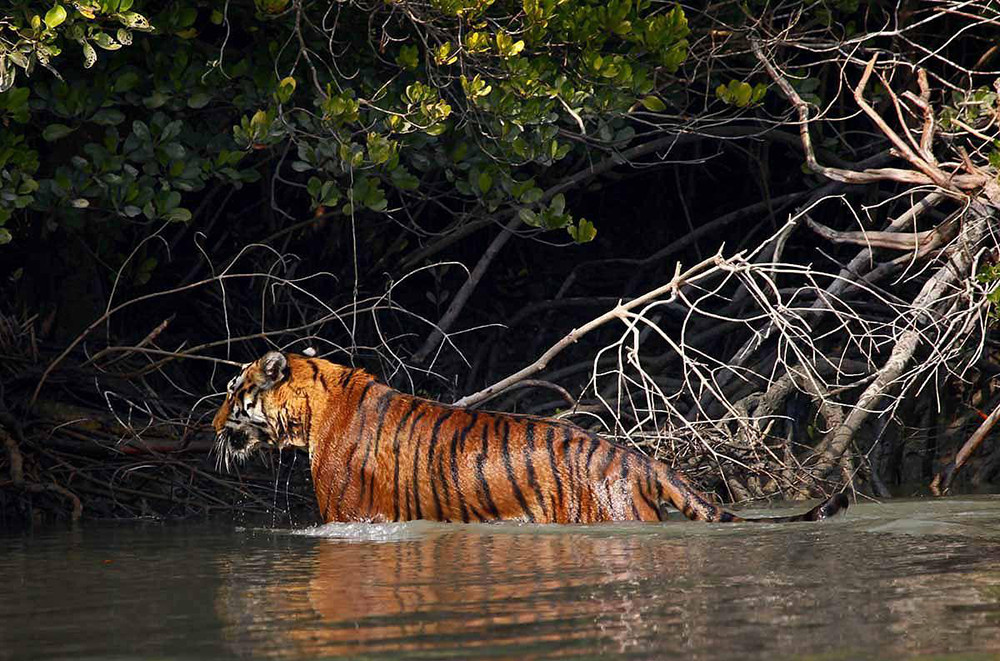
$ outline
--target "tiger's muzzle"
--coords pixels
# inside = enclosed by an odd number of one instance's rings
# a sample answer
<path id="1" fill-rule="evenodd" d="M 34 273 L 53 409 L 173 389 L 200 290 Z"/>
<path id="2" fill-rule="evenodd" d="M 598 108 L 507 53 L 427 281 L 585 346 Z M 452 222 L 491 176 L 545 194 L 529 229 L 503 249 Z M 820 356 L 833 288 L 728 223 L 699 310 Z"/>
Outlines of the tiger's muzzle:
<path id="1" fill-rule="evenodd" d="M 227 422 L 225 426 L 219 431 L 216 437 L 215 450 L 218 468 L 224 467 L 228 473 L 232 465 L 239 465 L 245 463 L 250 456 L 264 446 L 272 443 L 265 429 L 252 423 L 239 423 Z"/>

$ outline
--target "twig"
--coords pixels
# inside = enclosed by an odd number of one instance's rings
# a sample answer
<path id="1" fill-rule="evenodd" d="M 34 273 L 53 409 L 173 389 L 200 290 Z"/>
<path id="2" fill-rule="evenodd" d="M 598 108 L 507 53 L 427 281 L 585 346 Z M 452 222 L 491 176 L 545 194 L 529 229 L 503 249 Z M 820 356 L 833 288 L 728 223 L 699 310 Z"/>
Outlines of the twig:
<path id="1" fill-rule="evenodd" d="M 895 250 L 916 251 L 931 241 L 934 236 L 943 233 L 942 225 L 931 230 L 906 234 L 886 231 L 841 231 L 835 230 L 819 223 L 806 214 L 804 218 L 807 225 L 817 234 L 832 243 L 861 245 L 873 248 L 885 248 Z"/>
<path id="2" fill-rule="evenodd" d="M 901 151 L 915 164 L 921 163 L 920 172 L 895 168 L 877 168 L 860 171 L 824 166 L 817 161 L 809 130 L 810 121 L 808 105 L 767 58 L 763 53 L 760 42 L 754 38 L 750 44 L 755 55 L 798 113 L 800 134 L 808 167 L 813 171 L 835 181 L 856 184 L 864 184 L 887 180 L 916 185 L 935 184 L 949 191 L 978 189 L 988 180 L 981 175 L 960 175 L 948 177 L 919 157 L 893 132 L 861 96 L 875 62 L 873 58 L 855 91 L 855 98 L 864 104 L 865 111 L 882 128 L 888 130 L 887 136 L 896 138 L 892 143 L 898 147 L 902 145 Z"/>
<path id="3" fill-rule="evenodd" d="M 979 426 L 958 452 L 954 460 L 948 463 L 933 479 L 930 485 L 931 492 L 936 496 L 941 496 L 948 493 L 955 476 L 971 455 L 979 446 L 1000 419 L 1000 404 L 999 404 Z"/>
<path id="4" fill-rule="evenodd" d="M 4 416 L 0 423 L 0 435 L 7 450 L 10 463 L 10 473 L 11 483 L 14 487 L 24 491 L 35 493 L 53 492 L 58 494 L 68 501 L 71 507 L 70 520 L 75 523 L 81 518 L 83 509 L 82 503 L 78 496 L 55 482 L 45 483 L 37 483 L 28 481 L 24 478 L 23 467 L 23 458 L 19 449 L 18 444 L 21 435 L 17 425 L 12 423 L 8 416 Z"/>
<path id="5" fill-rule="evenodd" d="M 873 108 L 864 97 L 864 92 L 878 58 L 877 52 L 871 58 L 866 66 L 862 76 L 853 92 L 854 99 L 857 104 L 903 156 L 912 165 L 922 172 L 936 184 L 946 190 L 955 190 L 948 180 L 947 176 L 938 168 L 932 165 L 912 150 L 909 144 L 898 135 Z M 895 104 L 899 103 L 890 86 L 883 81 L 883 87 Z"/>
<path id="6" fill-rule="evenodd" d="M 566 389 L 559 385 L 546 380 L 536 379 L 527 379 L 512 384 L 503 390 L 495 392 L 471 406 L 478 407 L 486 402 L 517 389 L 536 387 L 549 389 L 555 391 L 570 408 L 577 406 L 577 401 Z"/>
<path id="7" fill-rule="evenodd" d="M 867 417 L 878 408 L 879 401 L 894 382 L 901 376 L 915 352 L 921 337 L 920 320 L 926 316 L 927 312 L 959 278 L 967 277 L 974 258 L 968 251 L 966 247 L 976 248 L 987 231 L 989 223 L 994 222 L 994 213 L 991 208 L 977 202 L 972 204 L 967 218 L 963 224 L 962 241 L 953 244 L 949 251 L 948 260 L 925 284 L 911 305 L 917 316 L 895 341 L 890 356 L 878 371 L 875 379 L 861 395 L 843 423 L 828 434 L 817 450 L 821 457 L 816 465 L 817 473 L 822 475 L 829 471 L 838 461 Z"/>
<path id="8" fill-rule="evenodd" d="M 627 303 L 621 303 L 613 309 L 572 331 L 553 345 L 531 364 L 488 387 L 475 393 L 466 396 L 455 402 L 455 406 L 471 406 L 544 369 L 552 359 L 566 348 L 594 329 L 598 328 L 608 322 L 622 317 L 624 313 L 652 301 L 669 292 L 676 292 L 678 288 L 701 277 L 714 266 L 724 261 L 720 254 L 716 254 L 681 273 L 679 264 L 674 276 L 669 282 Z"/>

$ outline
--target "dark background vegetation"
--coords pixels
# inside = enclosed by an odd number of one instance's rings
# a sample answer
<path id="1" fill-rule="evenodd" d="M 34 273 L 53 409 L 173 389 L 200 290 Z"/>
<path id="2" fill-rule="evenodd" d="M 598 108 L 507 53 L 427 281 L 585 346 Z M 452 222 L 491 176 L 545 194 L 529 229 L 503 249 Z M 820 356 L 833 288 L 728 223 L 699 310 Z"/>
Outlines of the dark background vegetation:
<path id="1" fill-rule="evenodd" d="M 677 261 L 689 266 L 723 249 L 725 255 L 761 249 L 794 218 L 779 254 L 784 262 L 836 273 L 868 247 L 842 232 L 876 231 L 937 189 L 946 193 L 910 232 L 928 232 L 929 249 L 874 246 L 860 265 L 891 304 L 861 288 L 844 295 L 852 310 L 888 330 L 861 359 L 830 330 L 830 317 L 814 318 L 818 349 L 867 366 L 829 381 L 827 394 L 797 384 L 770 410 L 781 422 L 744 444 L 745 429 L 713 428 L 714 446 L 653 442 L 677 421 L 631 436 L 604 416 L 591 375 L 597 350 L 618 340 L 621 326 L 607 325 L 565 350 L 536 377 L 565 388 L 571 402 L 549 385 L 506 392 L 488 406 L 549 415 L 572 407 L 602 416 L 577 418 L 679 465 L 724 499 L 809 495 L 848 483 L 861 494 L 913 493 L 931 480 L 997 405 L 996 261 L 997 103 L 997 12 L 987 3 L 727 2 L 705 5 L 650 1 L 452 0 L 329 3 L 294 0 L 140 2 L 96 0 L 89 4 L 15 2 L 0 15 L 0 417 L 7 452 L 0 455 L 0 522 L 65 517 L 193 516 L 241 511 L 308 516 L 311 502 L 305 458 L 274 455 L 234 476 L 216 471 L 208 422 L 237 366 L 273 348 L 316 351 L 332 360 L 362 366 L 399 388 L 454 402 L 522 368 L 576 327 L 670 280 Z M 846 444 L 833 438 L 837 421 L 824 413 L 824 396 L 848 413 L 882 373 L 924 285 L 955 264 L 953 246 L 969 240 L 967 214 L 988 219 L 965 250 L 976 257 L 948 283 L 979 316 L 939 360 L 929 331 L 906 363 L 931 365 L 926 381 L 890 379 L 877 394 L 884 414 L 852 424 Z M 807 165 L 796 105 L 774 82 L 785 77 L 807 109 L 818 162 L 858 174 L 873 166 L 920 172 L 850 94 L 874 55 L 876 79 L 866 92 L 879 117 L 919 140 L 932 107 L 934 167 L 966 179 L 920 181 L 886 171 L 855 182 Z M 657 321 L 669 334 L 693 333 L 697 349 L 722 364 L 736 359 L 756 323 L 724 324 L 673 310 Z M 769 393 L 790 363 L 765 342 L 744 390 L 726 391 L 732 402 Z M 987 440 L 955 486 L 984 489 L 996 483 L 1000 449 Z M 654 336 L 645 338 L 655 379 L 671 385 L 692 367 Z M 692 421 L 719 419 L 724 408 L 687 391 L 676 396 Z M 717 304 L 732 317 L 753 317 L 736 293 L 727 291 Z M 773 462 L 761 453 L 778 436 L 789 452 Z M 919 69 L 930 75 L 924 106 L 902 96 L 920 94 Z M 957 307 L 950 297 L 930 307 L 945 318 Z M 809 229 L 804 210 L 835 237 Z"/>

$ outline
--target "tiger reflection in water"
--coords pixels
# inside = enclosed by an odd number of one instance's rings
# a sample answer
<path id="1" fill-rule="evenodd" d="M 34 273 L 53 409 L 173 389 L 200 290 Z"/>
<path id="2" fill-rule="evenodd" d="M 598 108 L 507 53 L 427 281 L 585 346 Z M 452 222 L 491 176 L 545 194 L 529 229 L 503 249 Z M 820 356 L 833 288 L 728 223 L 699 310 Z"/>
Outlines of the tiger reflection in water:
<path id="1" fill-rule="evenodd" d="M 662 616 L 646 622 L 640 604 L 657 607 L 640 586 L 659 593 L 649 568 L 675 575 L 689 572 L 683 538 L 665 545 L 661 537 L 653 548 L 644 535 L 578 534 L 562 530 L 536 534 L 494 526 L 466 526 L 459 532 L 444 531 L 442 524 L 416 523 L 417 539 L 383 542 L 290 538 L 282 551 L 234 558 L 229 566 L 237 574 L 223 586 L 216 604 L 221 619 L 227 624 L 229 645 L 240 655 L 296 657 L 388 652 L 426 652 L 482 646 L 531 645 L 559 647 L 578 643 L 591 651 L 596 643 L 610 651 L 628 649 L 663 625 Z"/>
<path id="2" fill-rule="evenodd" d="M 370 525 L 332 524 L 342 534 L 367 527 L 371 537 L 395 530 L 396 541 L 366 541 L 271 535 L 270 548 L 235 552 L 220 566 L 221 582 L 215 605 L 232 656 L 293 658 L 425 655 L 467 657 L 584 656 L 624 653 L 640 658 L 695 658 L 707 650 L 713 658 L 834 656 L 871 658 L 860 650 L 880 650 L 875 656 L 921 656 L 973 642 L 982 650 L 1000 647 L 1000 630 L 996 624 L 1000 580 L 991 557 L 964 560 L 960 566 L 936 576 L 932 596 L 926 573 L 900 571 L 910 560 L 901 556 L 894 567 L 876 567 L 839 533 L 808 536 L 788 535 L 772 528 L 750 538 L 743 532 L 676 526 L 669 530 L 624 523 L 603 530 L 556 526 L 531 530 L 513 524 L 458 526 L 431 523 Z M 870 535 L 871 557 L 888 557 L 881 544 L 896 544 L 891 537 Z"/>

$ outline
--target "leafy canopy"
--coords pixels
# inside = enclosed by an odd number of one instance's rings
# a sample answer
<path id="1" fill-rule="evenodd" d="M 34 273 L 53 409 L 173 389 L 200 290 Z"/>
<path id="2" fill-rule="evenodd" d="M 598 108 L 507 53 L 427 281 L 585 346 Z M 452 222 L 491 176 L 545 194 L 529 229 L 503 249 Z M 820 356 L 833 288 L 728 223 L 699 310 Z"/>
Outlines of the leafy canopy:
<path id="1" fill-rule="evenodd" d="M 636 138 L 637 117 L 675 111 L 676 72 L 687 56 L 689 27 L 680 6 L 629 0 L 520 0 L 454 0 L 366 2 L 294 4 L 284 0 L 255 0 L 254 4 L 181 0 L 167 4 L 127 0 L 93 0 L 81 3 L 17 2 L 0 24 L 0 121 L 11 130 L 0 132 L 0 243 L 18 233 L 100 229 L 111 239 L 128 239 L 133 227 L 160 221 L 189 222 L 200 194 L 217 185 L 239 187 L 265 176 L 275 177 L 290 219 L 310 208 L 326 215 L 385 214 L 430 202 L 466 219 L 508 210 L 539 231 L 565 230 L 575 242 L 594 238 L 595 225 L 570 213 L 565 197 L 544 191 L 595 149 L 606 152 L 623 149 Z"/>

